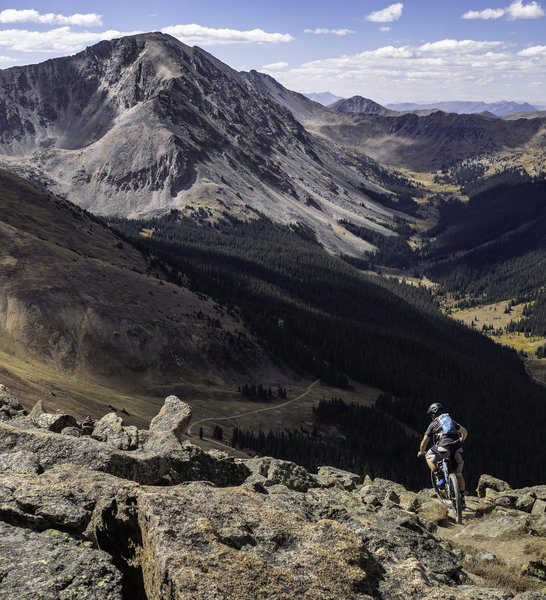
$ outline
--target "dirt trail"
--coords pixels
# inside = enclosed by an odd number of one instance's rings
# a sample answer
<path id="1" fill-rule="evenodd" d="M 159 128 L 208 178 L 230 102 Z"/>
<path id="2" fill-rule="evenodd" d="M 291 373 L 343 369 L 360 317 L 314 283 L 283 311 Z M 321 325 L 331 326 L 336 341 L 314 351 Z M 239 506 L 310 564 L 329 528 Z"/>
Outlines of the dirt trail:
<path id="1" fill-rule="evenodd" d="M 209 417 L 193 422 L 189 427 L 186 433 L 191 438 L 193 427 L 201 423 L 212 421 L 216 422 L 234 419 L 264 412 L 276 410 L 293 403 L 308 395 L 312 388 L 321 381 L 317 380 L 310 384 L 305 392 L 297 397 L 278 405 L 267 407 L 233 415 L 225 417 Z M 208 441 L 214 441 L 213 439 Z M 224 446 L 224 444 L 219 444 Z M 229 446 L 225 446 L 231 448 Z"/>

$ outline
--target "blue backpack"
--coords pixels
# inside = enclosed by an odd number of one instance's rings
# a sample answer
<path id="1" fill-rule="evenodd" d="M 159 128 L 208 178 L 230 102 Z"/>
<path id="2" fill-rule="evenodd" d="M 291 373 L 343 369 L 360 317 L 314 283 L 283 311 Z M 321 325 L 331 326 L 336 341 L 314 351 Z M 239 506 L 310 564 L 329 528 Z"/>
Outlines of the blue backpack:
<path id="1" fill-rule="evenodd" d="M 442 429 L 443 435 L 453 434 L 457 434 L 457 430 L 453 420 L 452 419 L 449 414 L 445 413 L 436 418 Z"/>

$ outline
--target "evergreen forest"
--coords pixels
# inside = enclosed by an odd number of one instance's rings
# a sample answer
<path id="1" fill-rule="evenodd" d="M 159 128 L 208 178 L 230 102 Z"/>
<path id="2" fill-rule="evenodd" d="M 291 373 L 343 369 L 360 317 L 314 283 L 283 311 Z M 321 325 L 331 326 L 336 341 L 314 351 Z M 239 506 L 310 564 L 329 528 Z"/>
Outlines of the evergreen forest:
<path id="1" fill-rule="evenodd" d="M 517 303 L 524 302 L 532 303 L 526 319 L 511 326 L 511 330 L 518 330 L 537 335 L 546 335 L 546 182 L 515 171 L 504 173 L 474 184 L 469 202 L 465 204 L 452 199 L 440 205 L 440 223 L 428 233 L 438 239 L 430 246 L 428 260 L 436 264 L 428 272 L 429 276 L 457 299 L 469 299 L 472 304 L 497 302 L 512 299 Z"/>
<path id="2" fill-rule="evenodd" d="M 376 386 L 393 398 L 380 407 L 389 420 L 405 424 L 421 434 L 427 426 L 426 409 L 431 402 L 441 401 L 470 432 L 468 470 L 471 483 L 482 473 L 492 473 L 516 486 L 540 483 L 546 479 L 546 465 L 532 443 L 541 437 L 546 425 L 544 406 L 546 391 L 530 381 L 516 352 L 499 346 L 485 336 L 441 314 L 429 290 L 365 274 L 323 250 L 310 230 L 303 226 L 282 226 L 260 216 L 243 222 L 226 214 L 219 222 L 183 216 L 175 210 L 162 217 L 147 221 L 111 219 L 109 224 L 148 255 L 152 268 L 161 269 L 170 280 L 212 298 L 245 322 L 266 349 L 293 368 L 343 389 L 353 380 Z M 382 433 L 385 456 L 400 453 L 411 457 L 416 454 L 418 442 Z M 422 463 L 413 459 L 407 463 L 410 481 L 429 477 Z M 391 460 L 383 462 L 370 458 L 369 464 L 389 475 Z M 341 436 L 363 435 L 355 424 L 353 434 L 343 428 Z M 394 445 L 402 443 L 405 451 Z"/>

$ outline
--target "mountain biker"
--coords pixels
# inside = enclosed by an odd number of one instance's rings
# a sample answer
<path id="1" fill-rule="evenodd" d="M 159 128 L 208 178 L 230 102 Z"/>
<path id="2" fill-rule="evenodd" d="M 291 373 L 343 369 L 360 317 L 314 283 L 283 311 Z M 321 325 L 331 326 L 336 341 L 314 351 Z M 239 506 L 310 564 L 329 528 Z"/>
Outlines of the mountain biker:
<path id="1" fill-rule="evenodd" d="M 418 457 L 425 456 L 429 467 L 434 473 L 438 468 L 438 464 L 442 459 L 454 456 L 457 466 L 455 470 L 461 495 L 461 502 L 464 509 L 465 507 L 465 481 L 462 472 L 464 463 L 462 453 L 461 442 L 467 438 L 468 430 L 451 419 L 448 414 L 443 412 L 443 406 L 439 403 L 432 403 L 427 410 L 427 414 L 430 415 L 432 420 L 427 429 L 421 442 Z M 433 438 L 433 444 L 429 450 L 425 453 L 428 443 Z"/>

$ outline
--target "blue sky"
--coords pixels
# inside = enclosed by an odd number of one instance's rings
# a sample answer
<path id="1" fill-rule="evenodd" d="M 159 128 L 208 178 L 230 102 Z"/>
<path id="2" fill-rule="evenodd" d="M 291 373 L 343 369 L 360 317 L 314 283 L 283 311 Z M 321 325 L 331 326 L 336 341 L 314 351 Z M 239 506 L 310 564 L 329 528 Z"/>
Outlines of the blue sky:
<path id="1" fill-rule="evenodd" d="M 546 4 L 532 0 L 409 0 L 401 2 L 379 1 L 338 1 L 278 0 L 274 2 L 157 0 L 153 3 L 121 0 L 115 2 L 53 1 L 28 3 L 3 0 L 0 10 L 0 68 L 34 63 L 74 53 L 101 40 L 138 32 L 163 31 L 190 45 L 198 45 L 239 71 L 253 69 L 267 72 L 289 88 L 301 92 L 330 92 L 340 96 L 362 95 L 378 102 L 456 100 L 510 100 L 525 101 L 546 106 Z"/>

